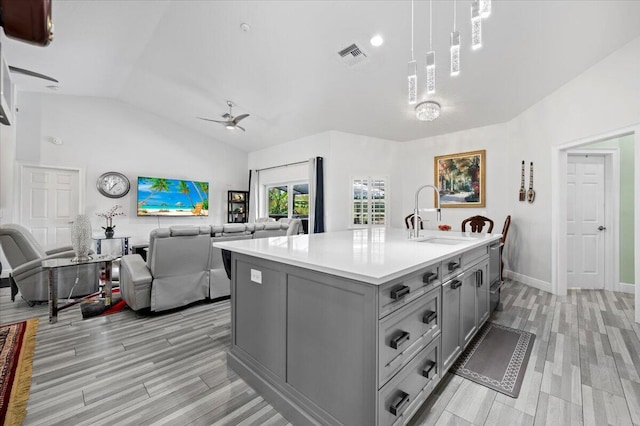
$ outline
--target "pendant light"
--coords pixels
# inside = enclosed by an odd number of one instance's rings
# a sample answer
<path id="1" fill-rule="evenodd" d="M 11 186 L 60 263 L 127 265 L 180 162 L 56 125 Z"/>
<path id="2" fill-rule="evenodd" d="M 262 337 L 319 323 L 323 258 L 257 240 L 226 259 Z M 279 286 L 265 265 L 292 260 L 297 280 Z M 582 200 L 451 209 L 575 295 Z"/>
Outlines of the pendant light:
<path id="1" fill-rule="evenodd" d="M 408 100 L 409 104 L 417 104 L 417 64 L 414 57 L 414 0 L 412 0 L 411 3 L 411 59 L 408 64 Z"/>
<path id="2" fill-rule="evenodd" d="M 460 35 L 456 28 L 456 0 L 453 0 L 453 7 L 454 23 L 453 30 L 451 34 L 450 59 L 450 65 L 451 75 L 454 76 L 458 75 L 460 71 Z"/>
<path id="3" fill-rule="evenodd" d="M 426 67 L 427 85 L 426 83 L 427 90 L 427 94 L 431 94 L 435 93 L 435 52 L 432 46 L 432 0 L 430 0 L 429 3 L 429 50 L 426 55 Z"/>
<path id="4" fill-rule="evenodd" d="M 473 0 L 471 6 L 471 13 L 472 35 L 472 49 L 479 49 L 482 45 L 482 17 L 481 19 L 479 0 Z"/>

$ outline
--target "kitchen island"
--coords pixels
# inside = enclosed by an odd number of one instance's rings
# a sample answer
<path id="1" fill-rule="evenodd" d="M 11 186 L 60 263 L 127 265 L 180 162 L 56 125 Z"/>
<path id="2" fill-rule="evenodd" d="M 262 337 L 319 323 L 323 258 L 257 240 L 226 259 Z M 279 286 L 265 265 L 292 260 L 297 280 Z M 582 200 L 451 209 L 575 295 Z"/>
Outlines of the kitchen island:
<path id="1" fill-rule="evenodd" d="M 214 243 L 218 247 L 232 251 L 232 340 L 228 360 L 230 366 L 293 424 L 354 425 L 379 425 L 406 424 L 427 398 L 447 370 L 489 315 L 489 248 L 499 242 L 500 235 L 426 231 L 422 238 L 409 240 L 406 229 L 364 229 L 320 234 Z"/>

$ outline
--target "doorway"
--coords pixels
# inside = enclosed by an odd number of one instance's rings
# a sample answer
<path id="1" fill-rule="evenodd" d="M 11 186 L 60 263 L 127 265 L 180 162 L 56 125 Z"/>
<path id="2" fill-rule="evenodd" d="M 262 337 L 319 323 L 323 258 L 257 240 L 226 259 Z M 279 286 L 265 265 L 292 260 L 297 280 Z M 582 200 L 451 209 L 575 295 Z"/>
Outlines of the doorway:
<path id="1" fill-rule="evenodd" d="M 583 149 L 588 145 L 610 140 L 616 138 L 628 137 L 633 151 L 630 155 L 623 155 L 626 160 L 629 156 L 632 161 L 629 167 L 632 175 L 628 180 L 633 186 L 632 192 L 635 193 L 640 186 L 640 123 L 633 126 L 612 131 L 602 134 L 552 147 L 552 198 L 551 208 L 552 224 L 552 293 L 559 295 L 567 295 L 567 171 L 569 154 L 574 150 Z M 632 258 L 629 263 L 632 267 L 630 285 L 620 284 L 620 267 L 616 263 L 620 258 L 620 235 L 618 229 L 620 216 L 615 216 L 608 210 L 612 203 L 605 202 L 606 207 L 605 216 L 608 221 L 606 233 L 608 238 L 612 233 L 611 239 L 614 243 L 609 250 L 605 245 L 605 275 L 607 271 L 606 264 L 615 265 L 608 270 L 614 272 L 618 275 L 610 281 L 612 285 L 617 285 L 622 290 L 635 294 L 635 320 L 640 323 L 640 291 L 636 291 L 637 286 L 640 282 L 640 256 L 633 255 L 640 252 L 640 197 L 625 197 L 625 200 L 632 198 L 630 205 L 633 210 L 630 214 L 623 215 L 631 225 L 619 228 L 629 240 L 629 248 L 628 252 Z M 618 196 L 617 206 L 620 206 L 621 193 L 605 189 L 605 195 Z M 620 175 L 613 172 L 613 177 L 617 179 L 620 186 Z M 605 277 L 605 284 L 610 280 Z"/>
<path id="2" fill-rule="evenodd" d="M 612 153 L 595 151 L 585 152 L 572 150 L 568 152 L 567 167 L 566 207 L 567 211 L 566 223 L 567 257 L 567 287 L 572 288 L 613 290 L 615 279 L 613 272 L 615 265 L 605 264 L 605 242 L 612 243 L 611 232 L 617 223 L 608 219 L 605 213 L 607 205 L 615 214 L 616 207 L 610 205 L 613 200 L 605 200 L 605 162 L 616 165 L 609 157 Z M 611 176 L 607 176 L 607 195 L 619 191 L 611 182 Z M 608 167 L 607 171 L 609 175 L 616 171 Z"/>
<path id="3" fill-rule="evenodd" d="M 81 199 L 80 186 L 80 169 L 50 167 L 33 165 L 22 165 L 20 169 L 20 186 L 19 219 L 20 223 L 31 231 L 35 238 L 45 249 L 70 244 L 71 240 L 70 236 L 71 226 L 78 213 Z"/>

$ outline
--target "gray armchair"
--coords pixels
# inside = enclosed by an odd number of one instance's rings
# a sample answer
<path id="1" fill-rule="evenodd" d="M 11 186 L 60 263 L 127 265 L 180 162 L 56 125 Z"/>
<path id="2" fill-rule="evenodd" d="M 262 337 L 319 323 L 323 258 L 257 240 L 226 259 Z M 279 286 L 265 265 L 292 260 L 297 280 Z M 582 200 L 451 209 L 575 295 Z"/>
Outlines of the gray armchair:
<path id="1" fill-rule="evenodd" d="M 146 264 L 139 254 L 122 256 L 120 267 L 120 289 L 122 297 L 133 311 L 149 307 L 152 311 L 161 311 L 183 306 L 209 297 L 209 263 L 211 248 L 211 226 L 174 226 L 173 227 L 155 229 L 150 233 L 149 250 Z"/>
<path id="2" fill-rule="evenodd" d="M 75 257 L 71 246 L 62 247 L 47 251 L 42 248 L 27 228 L 17 224 L 0 225 L 0 246 L 11 268 L 12 300 L 19 291 L 23 299 L 30 303 L 48 301 L 48 273 L 42 270 L 42 261 L 54 258 L 64 258 Z M 76 268 L 63 268 L 57 271 L 58 293 L 59 297 L 74 297 L 83 296 L 98 291 L 98 268 L 96 264 L 90 265 L 80 265 Z M 79 280 L 76 285 L 76 276 Z"/>

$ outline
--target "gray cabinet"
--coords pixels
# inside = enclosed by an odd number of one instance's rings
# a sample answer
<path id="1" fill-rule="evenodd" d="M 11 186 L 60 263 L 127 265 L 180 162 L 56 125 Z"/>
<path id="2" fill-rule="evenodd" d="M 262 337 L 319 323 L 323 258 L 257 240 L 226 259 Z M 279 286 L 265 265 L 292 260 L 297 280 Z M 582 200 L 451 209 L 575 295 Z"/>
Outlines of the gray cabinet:
<path id="1" fill-rule="evenodd" d="M 465 272 L 459 279 L 462 281 L 461 294 L 461 306 L 460 319 L 462 328 L 461 335 L 462 339 L 461 346 L 464 349 L 475 334 L 477 329 L 477 316 L 476 312 L 477 308 L 476 295 L 476 279 L 475 268 L 468 268 Z"/>
<path id="2" fill-rule="evenodd" d="M 488 248 L 484 246 L 427 265 L 378 286 L 283 263 L 234 252 L 232 256 L 232 343 L 227 364 L 294 424 L 401 426 L 408 423 L 488 316 Z"/>
<path id="3" fill-rule="evenodd" d="M 447 371 L 461 351 L 460 342 L 461 325 L 460 320 L 461 292 L 462 282 L 456 277 L 445 283 L 442 287 L 442 319 L 441 323 L 442 335 L 442 358 L 443 365 L 441 371 Z"/>
<path id="4" fill-rule="evenodd" d="M 442 287 L 442 309 L 441 313 L 442 319 L 441 325 L 442 331 L 442 371 L 446 371 L 466 347 L 479 328 L 489 318 L 489 287 L 488 283 L 489 269 L 489 262 L 486 258 L 480 262 L 472 265 L 467 262 L 463 273 L 449 279 Z"/>
<path id="5" fill-rule="evenodd" d="M 474 272 L 475 280 L 476 280 L 477 320 L 478 327 L 484 323 L 489 318 L 490 310 L 490 298 L 489 265 L 489 259 L 477 265 Z"/>

